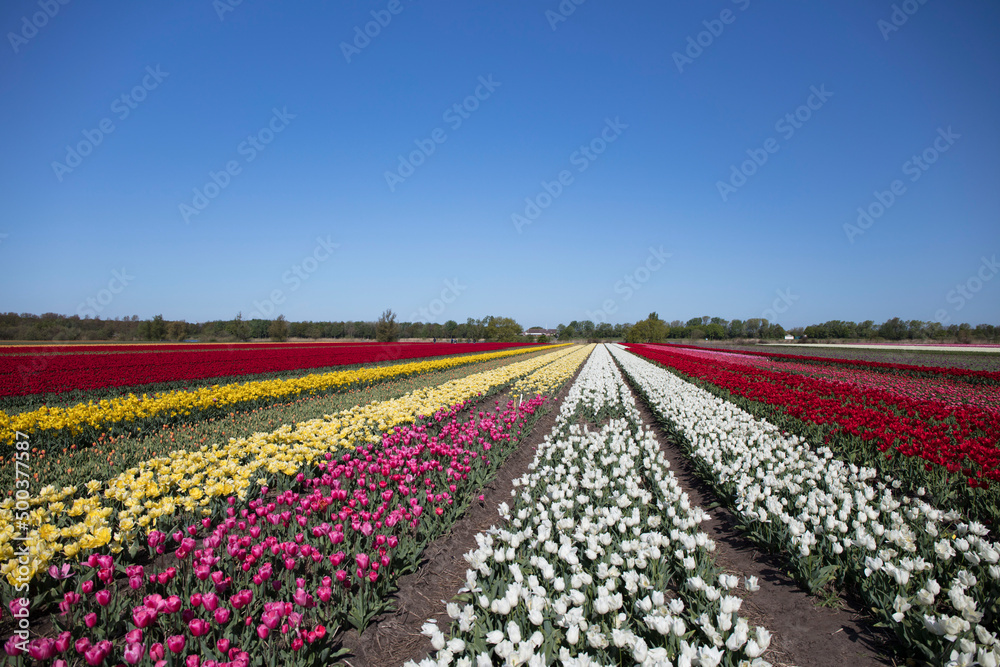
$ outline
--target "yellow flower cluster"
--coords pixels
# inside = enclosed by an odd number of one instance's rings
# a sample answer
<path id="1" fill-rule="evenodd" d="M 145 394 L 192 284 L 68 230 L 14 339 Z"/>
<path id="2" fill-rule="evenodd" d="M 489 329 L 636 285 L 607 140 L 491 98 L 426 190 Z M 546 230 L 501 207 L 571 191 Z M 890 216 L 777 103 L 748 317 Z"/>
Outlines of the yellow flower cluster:
<path id="1" fill-rule="evenodd" d="M 95 481 L 87 482 L 87 498 L 75 498 L 77 489 L 71 486 L 59 491 L 49 487 L 28 502 L 33 508 L 26 523 L 31 527 L 26 542 L 33 555 L 32 576 L 46 569 L 58 553 L 63 561 L 107 544 L 114 553 L 129 545 L 140 529 L 145 533 L 156 527 L 161 517 L 170 518 L 178 511 L 209 513 L 207 506 L 213 498 L 235 495 L 244 500 L 251 483 L 266 484 L 267 475 L 283 474 L 291 476 L 326 453 L 376 439 L 383 431 L 506 385 L 532 373 L 549 375 L 548 366 L 558 363 L 563 373 L 571 356 L 577 365 L 583 361 L 579 347 L 571 347 L 427 388 L 419 389 L 398 398 L 359 406 L 320 418 L 282 427 L 272 433 L 259 433 L 191 451 L 179 450 L 131 468 L 105 484 Z M 0 501 L 0 572 L 13 586 L 16 579 L 14 550 L 15 500 Z M 69 521 L 64 516 L 84 516 L 84 520 Z"/>
<path id="2" fill-rule="evenodd" d="M 591 344 L 584 347 L 577 348 L 571 353 L 534 373 L 516 382 L 511 389 L 511 395 L 523 395 L 525 399 L 538 395 L 547 395 L 554 389 L 560 386 L 573 375 L 582 362 L 587 359 L 596 345 Z"/>
<path id="3" fill-rule="evenodd" d="M 131 394 L 120 398 L 82 403 L 66 408 L 43 407 L 33 411 L 9 415 L 0 410 L 0 444 L 14 444 L 16 430 L 29 435 L 45 430 L 64 430 L 72 436 L 81 433 L 85 427 L 103 428 L 113 424 L 161 416 L 173 417 L 212 408 L 224 408 L 265 398 L 271 399 L 323 392 L 334 389 L 443 370 L 461 365 L 486 361 L 552 348 L 553 346 L 516 348 L 480 354 L 436 359 L 392 365 L 313 374 L 298 378 L 264 380 L 158 393 L 151 396 Z"/>

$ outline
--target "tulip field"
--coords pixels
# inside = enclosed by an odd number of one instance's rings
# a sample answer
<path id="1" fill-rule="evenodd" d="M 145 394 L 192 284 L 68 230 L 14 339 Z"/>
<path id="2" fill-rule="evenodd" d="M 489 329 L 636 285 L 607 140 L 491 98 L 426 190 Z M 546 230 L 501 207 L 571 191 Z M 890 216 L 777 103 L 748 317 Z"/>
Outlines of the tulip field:
<path id="1" fill-rule="evenodd" d="M 464 585 L 440 603 L 448 621 L 423 623 L 429 657 L 414 655 L 409 665 L 665 665 L 765 667 L 772 659 L 774 627 L 745 611 L 760 583 L 717 562 L 715 542 L 699 526 L 709 515 L 691 501 L 667 462 L 663 447 L 678 446 L 755 543 L 781 558 L 805 589 L 852 592 L 897 642 L 896 653 L 938 666 L 999 664 L 1000 548 L 995 535 L 1000 477 L 1000 382 L 995 373 L 664 345 L 395 345 L 307 344 L 230 349 L 163 346 L 61 348 L 26 381 L 17 369 L 39 349 L 0 353 L 0 466 L 0 657 L 6 664 L 45 667 L 141 665 L 200 667 L 318 666 L 352 661 L 340 638 L 377 625 L 430 544 L 453 529 L 519 450 L 531 451 L 531 464 L 514 476 L 512 495 L 465 556 Z M 554 414 L 552 429 L 538 421 Z"/>

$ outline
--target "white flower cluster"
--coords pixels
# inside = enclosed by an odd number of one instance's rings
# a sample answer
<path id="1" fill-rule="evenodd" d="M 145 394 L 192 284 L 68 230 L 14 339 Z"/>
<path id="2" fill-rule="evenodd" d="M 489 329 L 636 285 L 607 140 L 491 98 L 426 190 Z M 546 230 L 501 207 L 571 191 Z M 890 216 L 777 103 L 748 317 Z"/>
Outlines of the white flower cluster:
<path id="1" fill-rule="evenodd" d="M 702 509 L 692 506 L 674 478 L 654 436 L 643 427 L 632 396 L 605 346 L 596 347 L 564 402 L 555 427 L 540 447 L 528 474 L 515 481 L 513 507 L 502 504 L 499 510 L 505 524 L 477 536 L 478 548 L 467 554 L 466 586 L 446 609 L 453 621 L 450 638 L 432 622 L 423 626 L 437 653 L 419 665 L 545 665 L 557 662 L 567 667 L 628 664 L 714 667 L 722 663 L 759 667 L 769 665 L 760 657 L 770 644 L 770 633 L 737 615 L 743 600 L 735 594 L 741 579 L 720 572 L 713 559 L 714 542 L 697 527 L 706 516 Z M 588 416 L 611 417 L 603 427 L 580 422 Z M 748 577 L 744 588 L 756 591 L 757 581 Z"/>
<path id="2" fill-rule="evenodd" d="M 942 511 L 919 499 L 898 493 L 899 483 L 878 476 L 875 470 L 840 461 L 827 447 L 813 447 L 801 438 L 786 435 L 772 425 L 616 345 L 611 354 L 650 401 L 651 406 L 683 439 L 696 465 L 733 504 L 752 534 L 779 549 L 788 549 L 801 573 L 839 570 L 856 583 L 873 608 L 882 612 L 905 644 L 922 651 L 937 664 L 997 666 L 1000 652 L 996 631 L 1000 581 L 1000 545 L 986 539 L 988 531 L 978 523 L 965 521 L 957 510 Z"/>

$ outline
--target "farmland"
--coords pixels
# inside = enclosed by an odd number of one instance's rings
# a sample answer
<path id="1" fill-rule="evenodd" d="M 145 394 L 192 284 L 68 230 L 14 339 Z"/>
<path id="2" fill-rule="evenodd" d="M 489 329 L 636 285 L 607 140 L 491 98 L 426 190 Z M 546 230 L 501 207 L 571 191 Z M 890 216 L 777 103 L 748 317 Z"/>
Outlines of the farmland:
<path id="1" fill-rule="evenodd" d="M 737 532 L 789 573 L 789 585 L 822 597 L 859 599 L 866 614 L 887 630 L 872 659 L 909 656 L 934 664 L 996 664 L 1000 590 L 1000 547 L 995 538 L 1000 480 L 1000 378 L 995 370 L 792 354 L 787 351 L 663 345 L 467 345 L 288 344 L 221 349 L 80 346 L 56 351 L 5 347 L 7 401 L 0 417 L 0 475 L 9 491 L 0 503 L 0 627 L 8 664 L 232 666 L 358 664 L 347 636 L 369 637 L 413 595 L 411 579 L 430 566 L 424 556 L 472 512 L 492 502 L 494 526 L 476 533 L 470 549 L 434 558 L 458 561 L 459 581 L 409 634 L 425 637 L 393 664 L 773 664 L 794 653 L 790 627 L 754 595 L 766 582 L 734 567 L 703 528 L 715 506 L 737 518 Z M 683 457 L 714 497 L 711 508 L 695 505 L 666 455 Z M 18 359 L 47 358 L 26 380 L 18 375 Z M 513 493 L 502 501 L 489 491 L 501 477 Z M 849 649 L 830 643 L 828 659 L 840 660 Z"/>

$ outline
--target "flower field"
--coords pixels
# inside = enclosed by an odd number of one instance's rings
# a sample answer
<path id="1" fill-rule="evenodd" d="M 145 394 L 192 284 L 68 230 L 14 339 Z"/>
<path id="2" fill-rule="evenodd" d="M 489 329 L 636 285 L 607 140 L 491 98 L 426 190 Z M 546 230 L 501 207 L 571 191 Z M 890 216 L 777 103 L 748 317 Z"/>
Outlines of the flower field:
<path id="1" fill-rule="evenodd" d="M 851 462 L 874 466 L 881 472 L 895 476 L 912 491 L 923 486 L 940 506 L 960 505 L 974 519 L 994 526 L 1000 517 L 1000 496 L 995 487 L 1000 478 L 1000 397 L 994 385 L 967 382 L 947 374 L 928 376 L 925 368 L 919 377 L 883 372 L 875 369 L 793 362 L 784 357 L 779 363 L 760 356 L 696 349 L 643 345 L 630 348 L 639 354 L 690 377 L 696 378 L 746 401 L 740 405 L 784 428 L 792 428 L 811 438 L 820 438 Z"/>
<path id="2" fill-rule="evenodd" d="M 81 403 L 65 408 L 45 407 L 13 414 L 0 413 L 0 445 L 13 443 L 17 431 L 32 437 L 39 436 L 51 447 L 64 447 L 81 440 L 94 439 L 111 426 L 126 427 L 166 423 L 194 415 L 198 417 L 210 416 L 212 412 L 226 411 L 294 397 L 369 385 L 389 379 L 431 372 L 468 364 L 514 356 L 548 347 L 519 347 L 514 349 L 383 366 L 372 366 L 349 370 L 307 375 L 303 377 L 258 381 L 236 382 L 191 390 L 175 390 L 152 395 L 133 393 L 119 398 Z M 452 346 L 438 345 L 436 350 Z"/>
<path id="3" fill-rule="evenodd" d="M 839 460 L 830 449 L 791 435 L 663 369 L 620 349 L 613 354 L 659 416 L 665 420 L 701 472 L 731 504 L 755 539 L 790 556 L 788 562 L 813 589 L 834 581 L 851 584 L 909 650 L 937 664 L 997 665 L 1000 646 L 996 637 L 1000 607 L 1000 544 L 987 538 L 988 530 L 956 509 L 936 507 L 916 496 L 898 492 L 900 484 L 870 468 Z"/>
<path id="4" fill-rule="evenodd" d="M 296 369 L 372 363 L 380 361 L 421 358 L 502 349 L 520 345 L 509 343 L 428 344 L 424 343 L 368 343 L 362 344 L 316 343 L 243 346 L 220 345 L 205 349 L 174 346 L 143 346 L 151 349 L 135 352 L 72 351 L 49 354 L 36 347 L 30 365 L 19 347 L 0 348 L 0 397 L 158 383 L 276 372 Z"/>
<path id="5" fill-rule="evenodd" d="M 735 664 L 742 659 L 748 664 L 765 665 L 759 658 L 770 642 L 770 632 L 738 616 L 742 600 L 736 593 L 741 586 L 753 591 L 757 582 L 722 573 L 713 558 L 714 543 L 697 528 L 705 513 L 689 504 L 670 471 L 654 436 L 643 426 L 629 390 L 604 346 L 593 353 L 562 405 L 556 426 L 539 448 L 530 472 L 518 481 L 513 505 L 499 508 L 505 525 L 477 536 L 478 548 L 464 556 L 470 565 L 459 601 L 447 605 L 452 627 L 443 630 L 431 622 L 423 627 L 438 652 L 420 665 L 522 664 L 609 665 Z"/>
<path id="6" fill-rule="evenodd" d="M 760 586 L 756 577 L 734 574 L 717 560 L 717 544 L 699 525 L 708 518 L 673 474 L 656 433 L 644 422 L 630 384 L 753 540 L 781 558 L 803 586 L 814 591 L 851 590 L 897 639 L 901 653 L 938 665 L 997 665 L 999 653 L 1000 546 L 991 535 L 991 513 L 980 504 L 995 494 L 997 399 L 989 378 L 756 355 L 687 347 L 587 345 L 516 348 L 119 398 L 2 416 L 10 454 L 0 461 L 8 472 L 31 455 L 40 460 L 70 443 L 96 448 L 108 437 L 120 448 L 145 447 L 141 429 L 170 434 L 224 416 L 222 425 L 181 448 L 164 448 L 93 480 L 46 467 L 50 480 L 0 501 L 0 627 L 6 663 L 36 667 L 123 665 L 222 667 L 335 664 L 344 656 L 341 639 L 348 629 L 363 631 L 391 608 L 403 576 L 418 571 L 426 546 L 452 529 L 526 440 L 543 413 L 555 410 L 555 424 L 513 481 L 512 498 L 465 556 L 465 585 L 441 606 L 451 622 L 422 625 L 434 654 L 415 665 L 769 665 L 773 629 L 766 619 L 749 621 L 743 604 Z M 242 416 L 257 413 L 298 417 L 259 422 Z M 551 399 L 579 371 L 560 405 Z M 155 349 L 118 354 L 170 354 Z"/>
<path id="7" fill-rule="evenodd" d="M 267 652 L 266 663 L 325 664 L 330 660 L 330 637 L 344 626 L 363 627 L 386 607 L 387 595 L 400 575 L 415 567 L 424 544 L 448 528 L 514 448 L 547 400 L 578 368 L 592 348 L 565 348 L 377 403 L 193 451 L 176 451 L 107 481 L 93 480 L 84 489 L 48 487 L 23 502 L 4 500 L 0 514 L 0 552 L 4 560 L 3 600 L 12 616 L 47 612 L 48 635 L 24 641 L 16 632 L 5 646 L 7 657 L 45 664 L 157 664 L 182 657 L 187 664 L 249 664 Z M 485 396 L 507 391 L 512 398 L 490 410 L 475 407 Z M 17 597 L 27 576 L 31 599 Z"/>

